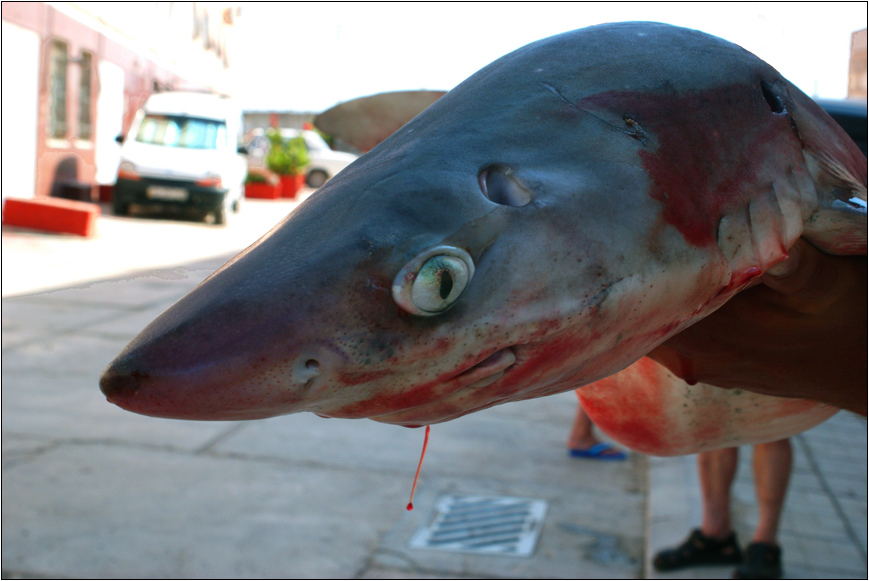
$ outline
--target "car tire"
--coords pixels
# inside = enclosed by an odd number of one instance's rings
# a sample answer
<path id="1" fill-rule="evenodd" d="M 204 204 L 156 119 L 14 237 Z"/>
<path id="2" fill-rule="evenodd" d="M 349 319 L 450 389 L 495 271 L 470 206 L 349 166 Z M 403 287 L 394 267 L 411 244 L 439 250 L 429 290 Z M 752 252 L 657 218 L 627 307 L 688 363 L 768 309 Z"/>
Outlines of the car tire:
<path id="1" fill-rule="evenodd" d="M 213 212 L 214 220 L 214 225 L 226 225 L 228 216 L 227 208 L 221 207 Z"/>
<path id="2" fill-rule="evenodd" d="M 328 178 L 328 176 L 325 171 L 319 170 L 311 170 L 307 175 L 306 184 L 307 182 L 308 187 L 316 189 L 324 185 Z"/>
<path id="3" fill-rule="evenodd" d="M 114 216 L 125 216 L 129 215 L 129 205 L 127 204 L 117 202 L 113 202 L 112 208 Z"/>

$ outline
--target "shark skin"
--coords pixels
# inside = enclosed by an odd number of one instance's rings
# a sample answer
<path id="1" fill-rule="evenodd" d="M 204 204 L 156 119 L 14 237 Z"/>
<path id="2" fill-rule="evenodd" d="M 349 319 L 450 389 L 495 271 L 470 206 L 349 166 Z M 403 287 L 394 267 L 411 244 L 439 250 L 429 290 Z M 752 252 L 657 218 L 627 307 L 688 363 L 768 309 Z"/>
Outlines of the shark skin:
<path id="1" fill-rule="evenodd" d="M 722 389 L 699 382 L 688 383 L 648 357 L 644 357 L 627 368 L 611 376 L 576 390 L 580 404 L 598 428 L 617 442 L 635 451 L 657 456 L 671 456 L 697 453 L 721 448 L 774 441 L 798 434 L 821 423 L 837 413 L 839 408 L 802 399 L 774 397 L 739 389 Z"/>
<path id="2" fill-rule="evenodd" d="M 529 44 L 483 68 L 327 183 L 273 229 L 151 323 L 106 369 L 99 385 L 109 401 L 129 411 L 159 417 L 201 420 L 247 420 L 306 411 L 325 417 L 362 418 L 413 427 L 447 421 L 494 405 L 567 391 L 604 379 L 628 367 L 662 342 L 715 310 L 784 257 L 801 235 L 823 251 L 836 254 L 866 254 L 866 159 L 852 141 L 816 104 L 764 62 L 738 46 L 699 32 L 656 23 L 617 23 L 573 31 Z M 630 430 L 647 421 L 649 432 L 662 428 L 636 406 Z M 721 416 L 731 434 L 752 433 L 738 417 Z M 800 414 L 806 411 L 767 405 L 770 414 Z M 660 445 L 658 453 L 687 448 L 685 442 Z"/>

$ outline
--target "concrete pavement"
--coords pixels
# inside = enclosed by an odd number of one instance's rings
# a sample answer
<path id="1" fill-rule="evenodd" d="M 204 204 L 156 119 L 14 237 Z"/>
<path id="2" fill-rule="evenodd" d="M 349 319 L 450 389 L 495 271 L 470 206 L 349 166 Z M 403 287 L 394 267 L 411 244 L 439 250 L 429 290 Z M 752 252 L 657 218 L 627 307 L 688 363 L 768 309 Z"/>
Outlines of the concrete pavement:
<path id="1" fill-rule="evenodd" d="M 2 577 L 131 578 L 224 577 L 337 578 L 635 578 L 653 575 L 646 558 L 657 548 L 679 542 L 700 519 L 694 458 L 652 459 L 633 453 L 625 463 L 568 459 L 563 446 L 576 404 L 573 393 L 497 407 L 433 428 L 413 512 L 404 510 L 422 444 L 423 432 L 362 421 L 324 420 L 307 413 L 247 423 L 203 423 L 163 420 L 132 415 L 105 402 L 96 385 L 100 371 L 139 330 L 279 218 L 270 202 L 249 202 L 237 223 L 224 230 L 196 225 L 101 218 L 100 235 L 92 240 L 3 231 L 2 369 Z M 849 414 L 842 414 L 794 440 L 795 468 L 782 526 L 785 572 L 790 577 L 866 578 L 866 421 Z M 410 549 L 407 539 L 428 520 L 436 499 L 444 494 L 485 494 L 545 499 L 549 505 L 535 553 L 529 558 Z M 747 449 L 734 491 L 737 530 L 747 542 L 756 514 Z M 665 578 L 730 577 L 730 570 L 716 568 L 670 575 Z"/>

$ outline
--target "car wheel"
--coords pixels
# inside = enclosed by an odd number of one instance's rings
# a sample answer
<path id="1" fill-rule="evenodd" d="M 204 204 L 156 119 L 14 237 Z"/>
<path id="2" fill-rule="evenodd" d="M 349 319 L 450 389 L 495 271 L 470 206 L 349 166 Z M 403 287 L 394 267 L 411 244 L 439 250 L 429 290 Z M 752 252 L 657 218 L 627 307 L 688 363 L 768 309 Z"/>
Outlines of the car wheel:
<path id="1" fill-rule="evenodd" d="M 315 189 L 320 187 L 328 180 L 328 175 L 324 171 L 320 170 L 314 170 L 308 173 L 306 182 L 308 186 Z"/>
<path id="2" fill-rule="evenodd" d="M 232 212 L 236 214 L 240 212 L 242 204 L 241 199 L 238 199 L 233 202 L 232 207 Z"/>
<path id="3" fill-rule="evenodd" d="M 127 216 L 129 213 L 129 205 L 127 204 L 117 202 L 113 202 L 113 214 L 117 216 Z"/>
<path id="4" fill-rule="evenodd" d="M 221 207 L 213 212 L 214 220 L 214 225 L 227 225 L 227 219 L 228 215 L 226 207 Z"/>

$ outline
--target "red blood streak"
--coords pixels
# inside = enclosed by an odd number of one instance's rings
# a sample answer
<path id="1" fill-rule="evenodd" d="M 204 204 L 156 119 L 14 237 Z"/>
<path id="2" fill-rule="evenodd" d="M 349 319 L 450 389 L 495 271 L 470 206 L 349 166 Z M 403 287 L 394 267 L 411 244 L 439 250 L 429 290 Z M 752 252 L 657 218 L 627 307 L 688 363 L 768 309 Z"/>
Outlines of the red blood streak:
<path id="1" fill-rule="evenodd" d="M 702 247 L 715 243 L 717 225 L 723 215 L 747 204 L 757 188 L 761 169 L 774 158 L 784 166 L 787 156 L 801 152 L 787 116 L 771 114 L 758 84 L 729 86 L 678 95 L 613 91 L 595 95 L 582 100 L 577 104 L 588 110 L 600 109 L 625 113 L 657 141 L 657 147 L 638 152 L 651 183 L 649 195 L 663 204 L 663 219 L 679 230 L 689 244 Z"/>
<path id="2" fill-rule="evenodd" d="M 410 391 L 400 391 L 393 393 L 378 393 L 373 397 L 346 405 L 332 411 L 330 415 L 347 419 L 360 418 L 366 418 L 415 407 L 429 402 L 442 396 L 440 389 L 443 383 L 449 379 L 454 371 L 450 371 L 427 383 L 413 387 Z"/>
<path id="3" fill-rule="evenodd" d="M 508 380 L 510 384 L 516 385 L 532 383 L 553 369 L 557 369 L 574 354 L 581 352 L 591 341 L 595 340 L 597 336 L 587 337 L 575 337 L 568 332 L 549 341 L 537 350 L 517 369 L 512 371 Z"/>
<path id="4" fill-rule="evenodd" d="M 639 451 L 655 453 L 655 451 L 665 449 L 668 444 L 664 428 L 671 421 L 667 416 L 667 410 L 663 409 L 665 387 L 657 373 L 656 364 L 647 358 L 643 358 L 632 367 L 629 374 L 624 371 L 579 389 L 577 393 L 584 409 L 600 429 L 609 435 L 616 435 L 619 442 Z"/>
<path id="5" fill-rule="evenodd" d="M 424 442 L 420 459 L 413 483 L 412 490 L 410 496 L 410 500 L 406 507 L 408 511 L 413 510 L 413 503 L 412 503 L 421 469 L 421 468 L 426 451 L 428 443 L 430 431 L 430 426 L 426 425 L 425 432 Z"/>

